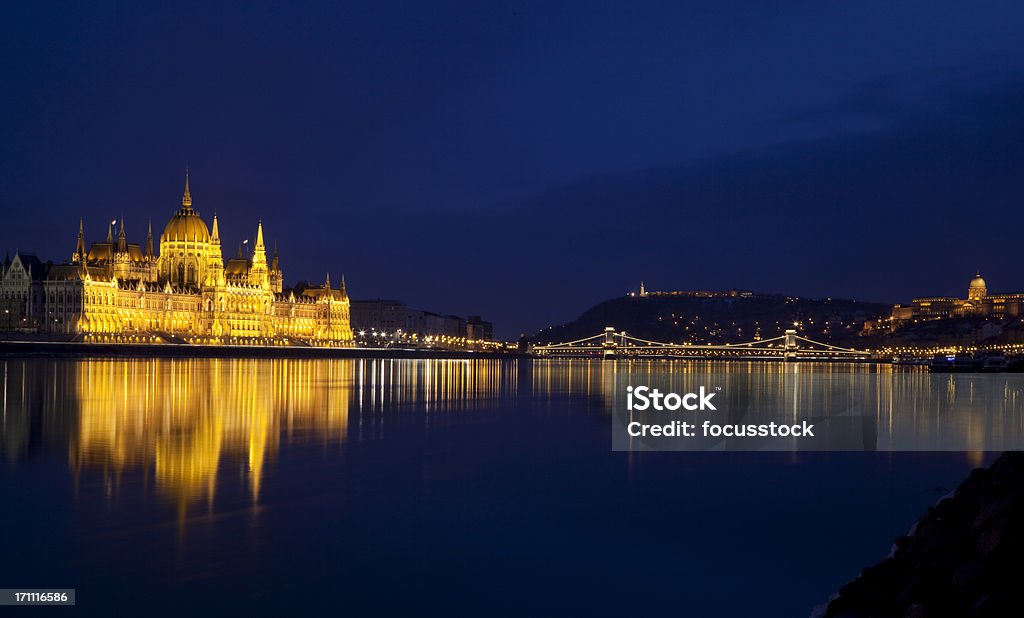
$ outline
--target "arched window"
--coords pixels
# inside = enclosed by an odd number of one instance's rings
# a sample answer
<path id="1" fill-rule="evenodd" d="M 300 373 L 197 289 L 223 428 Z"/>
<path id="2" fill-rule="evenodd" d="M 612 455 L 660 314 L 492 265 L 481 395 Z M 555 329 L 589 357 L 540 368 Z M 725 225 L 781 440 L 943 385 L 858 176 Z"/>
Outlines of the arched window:
<path id="1" fill-rule="evenodd" d="M 178 270 L 176 283 L 180 284 L 184 283 L 185 277 L 185 270 L 184 263 L 178 263 Z"/>
<path id="2" fill-rule="evenodd" d="M 196 283 L 196 270 L 194 265 L 190 264 L 188 267 L 188 284 L 193 285 Z"/>

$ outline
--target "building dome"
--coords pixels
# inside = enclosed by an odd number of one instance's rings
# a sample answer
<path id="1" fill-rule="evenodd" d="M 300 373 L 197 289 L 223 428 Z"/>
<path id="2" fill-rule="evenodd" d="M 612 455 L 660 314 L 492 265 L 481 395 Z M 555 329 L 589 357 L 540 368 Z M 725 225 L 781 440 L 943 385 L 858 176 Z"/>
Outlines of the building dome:
<path id="1" fill-rule="evenodd" d="M 211 235 L 206 223 L 192 207 L 188 178 L 186 173 L 185 191 L 182 200 L 182 206 L 168 222 L 160 239 L 160 256 L 158 260 L 158 269 L 161 278 L 172 286 L 194 288 L 201 286 L 207 281 L 207 269 L 220 258 L 220 245 Z M 217 230 L 215 216 L 214 221 L 214 234 Z"/>
<path id="2" fill-rule="evenodd" d="M 207 225 L 195 210 L 190 207 L 182 207 L 169 221 L 164 230 L 162 241 L 210 242 L 210 235 Z"/>
<path id="3" fill-rule="evenodd" d="M 182 208 L 178 210 L 165 227 L 161 242 L 170 241 L 197 242 L 209 242 L 210 236 L 208 228 L 197 212 L 192 207 L 192 200 L 190 192 L 188 172 L 186 169 L 185 187 L 182 199 Z"/>
<path id="4" fill-rule="evenodd" d="M 975 277 L 970 281 L 968 292 L 968 300 L 979 302 L 983 300 L 988 295 L 987 284 L 978 272 Z"/>

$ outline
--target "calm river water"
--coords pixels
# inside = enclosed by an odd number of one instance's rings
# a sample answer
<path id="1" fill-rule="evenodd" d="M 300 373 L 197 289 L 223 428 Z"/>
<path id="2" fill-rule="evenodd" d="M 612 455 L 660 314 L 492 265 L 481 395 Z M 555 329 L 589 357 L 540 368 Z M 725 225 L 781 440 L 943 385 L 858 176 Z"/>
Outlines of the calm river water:
<path id="1" fill-rule="evenodd" d="M 0 541 L 0 588 L 76 588 L 78 612 L 102 615 L 161 615 L 214 613 L 272 615 L 318 610 L 359 615 L 721 615 L 804 616 L 865 566 L 880 560 L 925 509 L 993 456 L 982 452 L 886 453 L 612 452 L 610 393 L 626 361 L 406 360 L 48 360 L 0 358 Z M 743 375 L 770 372 L 889 372 L 887 367 L 720 363 L 713 372 Z M 630 364 L 630 371 L 678 372 L 694 362 Z M 918 414 L 941 389 L 914 391 Z"/>

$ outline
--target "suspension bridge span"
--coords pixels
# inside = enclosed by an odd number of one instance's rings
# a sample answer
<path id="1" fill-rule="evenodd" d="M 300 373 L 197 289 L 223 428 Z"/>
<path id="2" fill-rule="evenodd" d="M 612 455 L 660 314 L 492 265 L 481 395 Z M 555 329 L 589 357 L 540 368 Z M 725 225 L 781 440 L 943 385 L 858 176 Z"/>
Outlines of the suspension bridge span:
<path id="1" fill-rule="evenodd" d="M 872 358 L 871 351 L 846 348 L 812 340 L 797 334 L 797 330 L 788 330 L 782 335 L 772 338 L 743 343 L 712 345 L 679 344 L 653 341 L 631 336 L 624 332 L 618 332 L 610 325 L 603 332 L 574 341 L 533 346 L 532 351 L 537 357 L 552 358 L 683 358 L 706 359 L 758 359 L 839 361 L 868 360 Z"/>

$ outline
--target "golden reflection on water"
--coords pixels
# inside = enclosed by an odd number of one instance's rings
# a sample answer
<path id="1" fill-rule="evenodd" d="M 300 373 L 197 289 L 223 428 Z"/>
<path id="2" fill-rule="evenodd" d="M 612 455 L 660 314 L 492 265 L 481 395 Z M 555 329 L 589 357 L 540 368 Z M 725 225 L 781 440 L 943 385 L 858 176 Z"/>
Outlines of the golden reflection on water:
<path id="1" fill-rule="evenodd" d="M 876 416 L 878 450 L 965 450 L 980 463 L 982 451 L 994 450 L 1024 434 L 1024 376 L 1009 374 L 980 377 L 897 373 L 889 367 L 809 364 L 575 360 L 567 361 L 438 360 L 154 359 L 1 359 L 0 368 L 0 458 L 13 464 L 37 454 L 66 454 L 76 483 L 84 474 L 101 473 L 108 496 L 115 497 L 127 473 L 139 475 L 184 517 L 191 505 L 211 505 L 226 474 L 238 474 L 253 505 L 258 503 L 267 474 L 284 443 L 343 445 L 353 440 L 382 440 L 399 415 L 410 415 L 429 429 L 484 416 L 491 410 L 508 409 L 523 395 L 530 407 L 572 414 L 584 409 L 611 415 L 612 406 L 622 403 L 622 385 L 658 375 L 678 392 L 712 374 L 724 395 L 743 393 L 769 407 L 781 401 L 812 406 L 825 413 L 842 415 L 847 407 Z M 566 405 L 566 397 L 591 403 L 587 406 Z"/>
<path id="2" fill-rule="evenodd" d="M 201 360 L 158 360 L 134 361 L 92 361 L 75 364 L 79 422 L 69 441 L 69 460 L 76 475 L 83 469 L 102 469 L 117 476 L 126 469 L 152 467 L 156 487 L 184 509 L 191 502 L 214 499 L 218 473 L 225 457 L 242 463 L 252 499 L 258 499 L 264 467 L 279 449 L 282 422 L 292 430 L 311 429 L 327 439 L 345 439 L 348 423 L 353 367 L 349 362 L 266 361 L 205 359 Z"/>
<path id="3" fill-rule="evenodd" d="M 517 364 L 499 361 L 227 359 L 97 359 L 89 360 L 0 360 L 2 424 L 0 428 L 0 452 L 13 463 L 40 447 L 46 450 L 66 448 L 73 477 L 93 471 L 101 471 L 114 493 L 126 472 L 138 471 L 148 480 L 150 473 L 160 494 L 176 504 L 181 517 L 192 503 L 213 503 L 219 475 L 229 464 L 241 468 L 253 502 L 258 501 L 266 467 L 276 457 L 282 438 L 293 443 L 312 440 L 341 444 L 348 439 L 353 413 L 363 431 L 372 438 L 387 414 L 413 407 L 429 414 L 490 408 L 514 396 Z"/>

